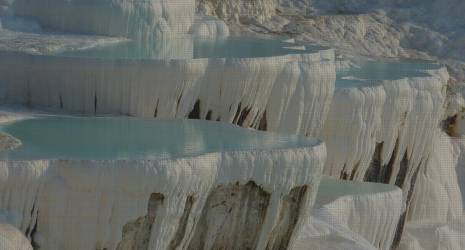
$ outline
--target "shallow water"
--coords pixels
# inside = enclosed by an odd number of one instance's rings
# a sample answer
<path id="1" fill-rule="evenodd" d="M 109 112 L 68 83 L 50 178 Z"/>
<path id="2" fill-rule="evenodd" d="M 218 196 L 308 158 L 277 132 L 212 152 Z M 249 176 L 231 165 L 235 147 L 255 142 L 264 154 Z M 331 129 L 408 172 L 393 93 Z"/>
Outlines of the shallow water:
<path id="1" fill-rule="evenodd" d="M 21 140 L 22 146 L 12 151 L 0 154 L 0 158 L 7 159 L 147 159 L 159 157 L 177 157 L 198 155 L 211 152 L 253 150 L 265 150 L 315 145 L 316 141 L 302 137 L 289 135 L 281 135 L 251 130 L 223 123 L 197 120 L 162 120 L 152 119 L 96 117 L 49 117 L 45 118 L 23 120 L 4 126 L 1 130 Z"/>
<path id="2" fill-rule="evenodd" d="M 290 46 L 295 46 L 295 44 L 287 43 L 277 39 L 266 39 L 254 37 L 238 37 L 216 38 L 203 38 L 188 36 L 181 36 L 173 37 L 167 36 L 148 41 L 135 41 L 123 42 L 115 45 L 101 46 L 84 50 L 78 50 L 63 52 L 56 56 L 82 57 L 112 59 L 185 59 L 208 58 L 243 58 L 266 57 L 277 56 L 289 54 L 298 54 L 316 51 L 320 47 L 307 45 L 304 50 L 300 49 L 291 49 Z"/>
<path id="3" fill-rule="evenodd" d="M 378 85 L 384 80 L 397 80 L 409 77 L 426 77 L 430 75 L 425 70 L 439 69 L 442 65 L 431 61 L 413 60 L 380 60 L 378 61 L 368 61 L 358 62 L 356 67 L 352 67 L 343 70 L 339 70 L 337 73 L 336 87 L 354 87 Z"/>

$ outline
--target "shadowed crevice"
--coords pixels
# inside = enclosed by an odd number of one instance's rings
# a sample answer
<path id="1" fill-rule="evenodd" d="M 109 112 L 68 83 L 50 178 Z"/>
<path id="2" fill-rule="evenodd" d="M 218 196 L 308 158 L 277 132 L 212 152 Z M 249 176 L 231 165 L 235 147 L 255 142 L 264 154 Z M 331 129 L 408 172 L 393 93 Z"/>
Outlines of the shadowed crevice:
<path id="1" fill-rule="evenodd" d="M 403 187 L 405 183 L 405 179 L 407 175 L 409 164 L 408 154 L 408 150 L 406 150 L 400 164 L 399 172 L 396 179 L 395 185 L 399 187 L 399 188 L 403 188 Z"/>
<path id="2" fill-rule="evenodd" d="M 267 114 L 265 110 L 260 120 L 258 128 L 259 130 L 266 131 L 267 129 Z"/>
<path id="3" fill-rule="evenodd" d="M 189 113 L 188 118 L 191 119 L 200 119 L 200 100 L 198 99 L 195 104 L 191 112 Z"/>
<path id="4" fill-rule="evenodd" d="M 411 200 L 415 186 L 418 174 L 419 174 L 420 167 L 422 163 L 420 163 L 412 177 L 410 184 L 410 188 L 407 195 L 406 202 L 406 211 L 403 212 L 400 218 L 396 228 L 396 232 L 393 241 L 391 248 L 393 250 L 397 249 L 400 243 L 402 237 L 408 214 L 408 208 L 409 210 Z"/>
<path id="5" fill-rule="evenodd" d="M 366 172 L 364 177 L 364 181 L 369 182 L 388 183 L 389 181 L 390 176 L 389 168 L 389 164 L 383 166 L 382 163 L 383 162 L 382 155 L 384 145 L 384 141 L 376 144 L 375 151 L 373 155 L 371 163 Z"/>

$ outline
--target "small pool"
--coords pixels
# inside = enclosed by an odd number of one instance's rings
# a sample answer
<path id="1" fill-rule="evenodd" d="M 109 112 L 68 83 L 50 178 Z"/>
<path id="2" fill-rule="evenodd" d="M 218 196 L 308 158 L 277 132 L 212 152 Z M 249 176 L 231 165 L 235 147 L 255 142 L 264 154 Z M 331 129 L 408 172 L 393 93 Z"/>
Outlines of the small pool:
<path id="1" fill-rule="evenodd" d="M 196 120 L 170 120 L 144 119 L 125 117 L 46 117 L 42 118 L 22 120 L 3 126 L 2 131 L 13 136 L 22 142 L 21 146 L 13 150 L 0 153 L 0 159 L 142 159 L 165 157 L 179 157 L 199 155 L 212 152 L 233 151 L 266 150 L 312 146 L 317 144 L 316 140 L 297 136 L 268 133 L 246 129 L 232 125 L 216 122 Z"/>
<path id="2" fill-rule="evenodd" d="M 186 59 L 209 58 L 243 58 L 266 57 L 315 52 L 321 49 L 321 47 L 309 45 L 303 46 L 285 42 L 278 39 L 268 39 L 253 37 L 204 38 L 187 36 L 162 37 L 155 40 L 133 41 L 122 42 L 117 44 L 96 47 L 88 49 L 67 51 L 55 55 L 58 56 L 94 58 L 115 59 Z"/>
<path id="3" fill-rule="evenodd" d="M 431 76 L 425 71 L 430 70 L 439 69 L 443 65 L 431 61 L 417 60 L 384 60 L 380 59 L 379 61 L 364 61 L 358 62 L 354 66 L 337 71 L 336 87 L 347 88 L 354 87 L 378 85 L 382 80 L 396 80 L 409 77 L 424 77 Z"/>
<path id="4" fill-rule="evenodd" d="M 316 204 L 323 205 L 331 202 L 342 196 L 361 195 L 375 193 L 389 192 L 398 189 L 395 186 L 386 184 L 366 182 L 360 182 L 339 180 L 323 178 L 320 183 L 316 199 Z"/>

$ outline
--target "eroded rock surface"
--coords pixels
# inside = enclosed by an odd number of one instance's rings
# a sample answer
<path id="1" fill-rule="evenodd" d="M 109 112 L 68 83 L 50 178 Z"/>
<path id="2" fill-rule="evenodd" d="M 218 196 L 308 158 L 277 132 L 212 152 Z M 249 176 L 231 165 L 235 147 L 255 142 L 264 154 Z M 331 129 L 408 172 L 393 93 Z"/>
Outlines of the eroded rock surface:
<path id="1" fill-rule="evenodd" d="M 0 132 L 0 152 L 5 151 L 11 150 L 21 146 L 21 141 L 8 134 Z"/>
<path id="2" fill-rule="evenodd" d="M 273 229 L 266 248 L 268 250 L 274 250 L 287 249 L 288 245 L 294 229 L 297 223 L 303 199 L 304 199 L 307 191 L 306 185 L 301 187 L 297 187 L 292 189 L 289 194 L 285 196 L 280 209 L 279 216 L 279 220 L 277 224 Z"/>
<path id="3" fill-rule="evenodd" d="M 148 250 L 151 233 L 152 226 L 156 218 L 158 212 L 163 204 L 164 196 L 158 193 L 153 193 L 150 197 L 147 211 L 147 215 L 137 218 L 135 221 L 127 223 L 123 228 L 123 236 L 122 240 L 118 245 L 116 249 L 119 250 Z"/>
<path id="4" fill-rule="evenodd" d="M 270 194 L 265 191 L 250 180 L 246 185 L 231 184 L 220 186 L 213 190 L 209 196 L 202 213 L 202 215 L 196 227 L 194 237 L 191 242 L 188 249 L 192 250 L 207 249 L 222 249 L 226 250 L 243 249 L 255 249 L 263 224 L 269 203 Z"/>

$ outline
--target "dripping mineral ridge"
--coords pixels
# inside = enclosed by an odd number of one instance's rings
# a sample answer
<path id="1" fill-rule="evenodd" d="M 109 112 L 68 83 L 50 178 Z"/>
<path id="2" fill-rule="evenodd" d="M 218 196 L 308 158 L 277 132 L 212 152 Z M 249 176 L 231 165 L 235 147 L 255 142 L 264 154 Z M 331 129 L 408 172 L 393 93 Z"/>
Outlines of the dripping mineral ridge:
<path id="1" fill-rule="evenodd" d="M 465 122 L 465 2 L 461 0 L 168 0 L 0 0 L 0 250 L 138 250 L 159 249 L 298 250 L 315 249 L 372 250 L 465 250 Z"/>

